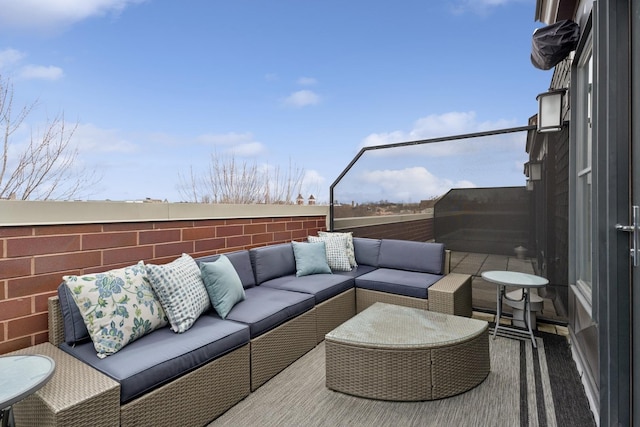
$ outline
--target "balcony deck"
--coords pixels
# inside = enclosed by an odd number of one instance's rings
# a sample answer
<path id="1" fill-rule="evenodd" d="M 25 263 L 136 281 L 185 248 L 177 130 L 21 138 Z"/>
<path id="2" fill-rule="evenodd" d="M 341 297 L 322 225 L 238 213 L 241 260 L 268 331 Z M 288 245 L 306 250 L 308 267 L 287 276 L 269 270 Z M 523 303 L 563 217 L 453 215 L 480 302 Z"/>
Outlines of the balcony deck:
<path id="1" fill-rule="evenodd" d="M 517 271 L 525 273 L 536 274 L 535 260 L 530 258 L 520 259 L 514 256 L 497 255 L 491 254 L 453 251 L 451 258 L 451 268 L 452 272 L 472 275 L 472 304 L 476 316 L 485 318 L 486 320 L 493 321 L 496 310 L 496 286 L 484 280 L 481 276 L 482 271 L 497 270 Z M 543 297 L 543 308 L 542 312 L 537 313 L 538 327 L 546 332 L 566 334 L 566 318 L 557 312 L 553 302 L 550 298 Z M 503 304 L 503 309 L 507 316 L 511 316 L 511 309 L 507 304 Z"/>

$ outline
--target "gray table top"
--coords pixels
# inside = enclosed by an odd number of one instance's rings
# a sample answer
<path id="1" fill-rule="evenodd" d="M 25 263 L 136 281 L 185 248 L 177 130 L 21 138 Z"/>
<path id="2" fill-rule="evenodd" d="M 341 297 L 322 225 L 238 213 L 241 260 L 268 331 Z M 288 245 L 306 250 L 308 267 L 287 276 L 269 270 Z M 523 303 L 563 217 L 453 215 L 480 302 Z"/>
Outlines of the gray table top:
<path id="1" fill-rule="evenodd" d="M 330 341 L 365 347 L 401 349 L 422 348 L 450 345 L 467 341 L 477 336 L 489 326 L 486 321 L 445 314 L 418 309 L 377 302 L 354 317 L 348 320 L 326 335 L 326 339 Z"/>
<path id="2" fill-rule="evenodd" d="M 7 408 L 41 388 L 51 377 L 55 369 L 55 364 L 54 360 L 46 356 L 40 355 L 17 355 L 13 356 L 0 356 L 0 409 Z"/>

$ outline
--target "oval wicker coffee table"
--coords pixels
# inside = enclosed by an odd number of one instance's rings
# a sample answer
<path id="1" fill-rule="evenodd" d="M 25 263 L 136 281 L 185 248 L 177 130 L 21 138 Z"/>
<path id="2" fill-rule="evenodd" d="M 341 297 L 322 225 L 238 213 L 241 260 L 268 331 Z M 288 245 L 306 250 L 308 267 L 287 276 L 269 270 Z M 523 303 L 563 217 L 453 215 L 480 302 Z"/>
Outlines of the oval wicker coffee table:
<path id="1" fill-rule="evenodd" d="M 382 400 L 403 401 L 414 401 L 440 399 L 462 393 L 481 383 L 487 376 L 490 370 L 488 325 L 486 321 L 382 303 L 376 303 L 327 334 L 325 338 L 326 356 L 326 386 L 333 390 L 357 396 Z"/>

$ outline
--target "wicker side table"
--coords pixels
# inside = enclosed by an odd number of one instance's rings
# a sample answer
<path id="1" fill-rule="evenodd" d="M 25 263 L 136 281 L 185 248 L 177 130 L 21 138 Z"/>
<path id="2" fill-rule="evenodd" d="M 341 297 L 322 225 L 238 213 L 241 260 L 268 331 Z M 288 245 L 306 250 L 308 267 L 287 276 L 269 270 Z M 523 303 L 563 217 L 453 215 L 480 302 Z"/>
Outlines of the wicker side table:
<path id="1" fill-rule="evenodd" d="M 20 402 L 15 404 L 13 408 L 16 425 L 21 426 L 63 426 L 67 427 L 80 426 L 120 426 L 120 385 L 115 381 L 71 356 L 49 343 L 44 343 L 17 351 L 10 354 L 40 354 L 52 358 L 56 364 L 56 371 L 48 383 L 33 394 Z"/>
<path id="2" fill-rule="evenodd" d="M 484 381 L 490 370 L 488 331 L 488 323 L 484 321 L 384 303 L 376 303 L 326 335 L 326 384 L 328 388 L 345 393 L 363 397 L 383 400 L 404 401 L 432 400 L 451 396 L 467 391 Z"/>

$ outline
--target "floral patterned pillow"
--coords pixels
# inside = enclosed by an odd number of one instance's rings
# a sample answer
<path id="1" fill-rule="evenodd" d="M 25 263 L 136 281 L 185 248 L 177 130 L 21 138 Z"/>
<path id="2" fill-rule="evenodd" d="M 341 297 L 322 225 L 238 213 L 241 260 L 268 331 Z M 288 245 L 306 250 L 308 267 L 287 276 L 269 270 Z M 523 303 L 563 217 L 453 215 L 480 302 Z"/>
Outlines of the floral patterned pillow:
<path id="1" fill-rule="evenodd" d="M 81 313 L 99 358 L 103 358 L 115 353 L 131 342 L 158 328 L 166 326 L 168 322 L 164 312 L 148 279 L 144 264 L 141 260 L 137 265 L 111 270 L 106 272 L 79 276 L 63 276 L 64 281 Z"/>

